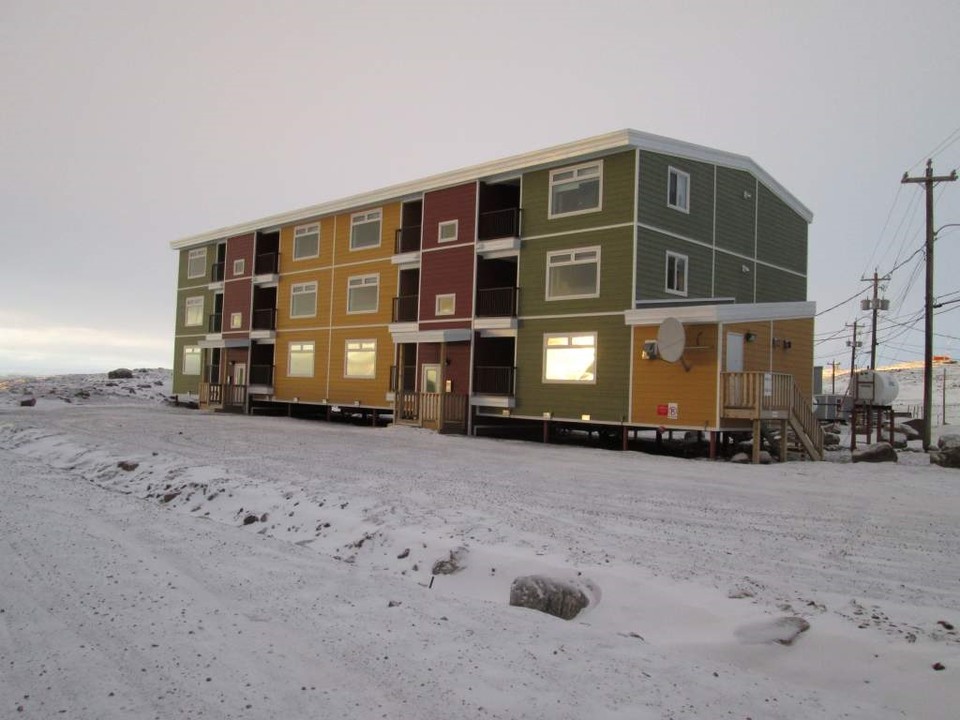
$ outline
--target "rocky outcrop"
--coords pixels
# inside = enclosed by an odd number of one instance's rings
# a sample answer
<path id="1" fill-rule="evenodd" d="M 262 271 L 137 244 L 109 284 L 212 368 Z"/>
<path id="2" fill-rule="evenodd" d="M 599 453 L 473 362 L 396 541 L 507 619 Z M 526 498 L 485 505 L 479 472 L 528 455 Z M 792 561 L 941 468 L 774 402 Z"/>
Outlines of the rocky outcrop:
<path id="1" fill-rule="evenodd" d="M 510 605 L 532 609 L 566 620 L 574 619 L 591 602 L 587 594 L 576 582 L 537 575 L 517 577 L 513 582 L 510 591 Z"/>
<path id="2" fill-rule="evenodd" d="M 960 435 L 954 434 L 949 434 L 939 437 L 937 444 L 938 450 L 930 453 L 930 462 L 948 468 L 955 468 L 960 469 Z"/>
<path id="3" fill-rule="evenodd" d="M 893 447 L 887 442 L 880 442 L 863 447 L 853 451 L 851 455 L 851 461 L 855 463 L 860 462 L 898 462 L 897 454 Z"/>

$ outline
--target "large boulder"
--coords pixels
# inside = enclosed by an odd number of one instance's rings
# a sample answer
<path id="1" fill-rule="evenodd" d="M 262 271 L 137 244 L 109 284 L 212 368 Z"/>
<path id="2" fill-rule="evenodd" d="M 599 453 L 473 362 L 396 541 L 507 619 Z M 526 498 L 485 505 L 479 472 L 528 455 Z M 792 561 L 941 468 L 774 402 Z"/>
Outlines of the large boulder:
<path id="1" fill-rule="evenodd" d="M 824 446 L 827 448 L 838 448 L 840 444 L 840 438 L 839 434 L 834 433 L 830 432 L 824 432 Z"/>
<path id="2" fill-rule="evenodd" d="M 960 435 L 952 434 L 948 434 L 940 437 L 937 443 L 938 451 L 930 453 L 930 462 L 944 467 L 960 469 Z"/>
<path id="3" fill-rule="evenodd" d="M 537 610 L 565 620 L 573 619 L 591 602 L 581 583 L 539 575 L 517 577 L 512 583 L 510 593 L 510 605 Z"/>
<path id="4" fill-rule="evenodd" d="M 108 379 L 129 379 L 133 378 L 133 374 L 132 370 L 125 368 L 118 368 L 108 372 L 107 375 Z"/>
<path id="5" fill-rule="evenodd" d="M 895 426 L 895 431 L 904 434 L 908 441 L 921 439 L 922 435 L 920 430 L 905 422 Z"/>
<path id="6" fill-rule="evenodd" d="M 851 461 L 855 463 L 860 462 L 871 462 L 875 463 L 884 462 L 898 462 L 897 454 L 893 447 L 887 442 L 879 442 L 854 450 L 851 455 Z"/>

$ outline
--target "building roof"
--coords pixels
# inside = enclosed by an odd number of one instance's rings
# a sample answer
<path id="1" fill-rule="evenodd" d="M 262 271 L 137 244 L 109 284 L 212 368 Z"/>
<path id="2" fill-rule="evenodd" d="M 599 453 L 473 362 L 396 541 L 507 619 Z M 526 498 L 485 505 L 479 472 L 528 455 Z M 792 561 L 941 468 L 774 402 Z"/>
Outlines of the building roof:
<path id="1" fill-rule="evenodd" d="M 488 180 L 563 162 L 603 155 L 630 147 L 700 161 L 749 172 L 809 223 L 813 217 L 812 212 L 761 167 L 749 157 L 630 129 L 625 129 L 544 149 L 512 156 L 439 174 L 273 215 L 175 240 L 170 243 L 172 249 L 183 249 L 259 230 L 276 227 L 336 213 L 370 206 L 420 193 L 476 180 Z"/>

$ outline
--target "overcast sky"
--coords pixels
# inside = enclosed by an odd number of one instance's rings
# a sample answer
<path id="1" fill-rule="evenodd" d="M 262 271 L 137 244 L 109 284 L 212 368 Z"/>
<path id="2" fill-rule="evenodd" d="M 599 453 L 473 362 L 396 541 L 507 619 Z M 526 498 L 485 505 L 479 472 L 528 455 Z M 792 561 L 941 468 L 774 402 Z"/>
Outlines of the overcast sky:
<path id="1" fill-rule="evenodd" d="M 959 4 L 956 0 L 707 2 L 424 1 L 80 0 L 0 0 L 0 372 L 100 372 L 119 366 L 172 366 L 177 257 L 168 242 L 188 235 L 492 159 L 628 127 L 751 156 L 812 209 L 808 296 L 823 311 L 867 287 L 860 276 L 894 268 L 924 243 L 921 186 L 899 184 L 904 170 L 918 175 L 931 154 L 938 175 L 960 166 Z M 919 253 L 893 273 L 886 294 L 892 305 L 882 322 L 880 363 L 922 358 L 922 258 Z M 848 335 L 828 340 L 861 313 L 852 301 L 818 318 L 817 362 L 849 364 Z M 936 294 L 960 299 L 960 232 L 943 229 L 936 253 Z M 937 317 L 935 352 L 960 356 L 960 302 Z M 960 181 L 939 187 L 935 224 L 960 223 Z"/>

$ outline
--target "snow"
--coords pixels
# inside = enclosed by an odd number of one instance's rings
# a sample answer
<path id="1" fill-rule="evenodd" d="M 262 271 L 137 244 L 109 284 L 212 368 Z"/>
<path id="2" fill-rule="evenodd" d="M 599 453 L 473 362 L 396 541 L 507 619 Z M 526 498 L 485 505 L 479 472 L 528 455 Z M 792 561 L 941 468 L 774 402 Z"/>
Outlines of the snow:
<path id="1" fill-rule="evenodd" d="M 960 625 L 960 474 L 918 461 L 878 465 L 797 462 L 760 466 L 655 457 L 637 453 L 441 435 L 406 427 L 370 428 L 343 424 L 203 413 L 157 402 L 169 389 L 169 372 L 149 370 L 110 386 L 103 376 L 0 380 L 0 578 L 0 717 L 49 718 L 564 718 L 953 718 L 960 698 L 960 635 L 947 626 Z M 510 582 L 521 575 L 548 575 L 592 588 L 592 606 L 570 622 L 508 605 Z M 430 576 L 433 563 L 462 548 L 465 568 L 457 574 Z M 785 617 L 802 617 L 811 625 L 789 645 L 781 644 Z M 36 407 L 18 407 L 26 387 L 39 399 Z"/>

